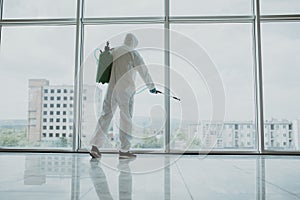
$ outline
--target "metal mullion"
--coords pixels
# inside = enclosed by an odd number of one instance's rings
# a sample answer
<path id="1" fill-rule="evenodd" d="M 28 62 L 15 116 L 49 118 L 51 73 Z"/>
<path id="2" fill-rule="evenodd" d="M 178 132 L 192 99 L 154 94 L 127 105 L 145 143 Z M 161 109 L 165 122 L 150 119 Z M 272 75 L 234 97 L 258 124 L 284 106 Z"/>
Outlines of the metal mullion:
<path id="1" fill-rule="evenodd" d="M 300 21 L 300 15 L 298 14 L 296 15 L 261 15 L 261 21 L 264 22 L 283 22 L 296 21 Z"/>
<path id="2" fill-rule="evenodd" d="M 168 153 L 170 152 L 170 136 L 171 132 L 170 127 L 170 96 L 169 98 L 170 92 L 170 43 L 170 30 L 169 11 L 170 7 L 169 4 L 169 0 L 165 0 L 165 13 L 164 32 L 164 50 L 165 48 L 164 54 L 165 60 L 164 58 L 165 66 L 165 71 L 164 69 L 165 77 L 165 84 L 166 84 L 164 93 L 166 94 L 164 98 L 166 115 L 165 130 L 165 152 Z"/>
<path id="3" fill-rule="evenodd" d="M 68 18 L 70 19 L 8 19 L 2 20 L 0 21 L 0 25 L 3 25 L 7 26 L 12 25 L 17 26 L 24 26 L 31 25 L 29 26 L 36 25 L 76 25 L 76 20 L 72 18 Z"/>
<path id="4" fill-rule="evenodd" d="M 3 0 L 0 0 L 0 23 L 2 22 L 3 14 Z M 1 50 L 2 36 L 2 25 L 0 24 L 0 48 Z"/>
<path id="5" fill-rule="evenodd" d="M 146 19 L 140 20 L 142 19 L 98 19 L 86 18 L 88 19 L 83 19 L 83 24 L 86 25 L 106 24 L 151 24 L 164 23 L 164 19 L 163 18 L 153 19 L 152 18 Z"/>
<path id="6" fill-rule="evenodd" d="M 261 31 L 260 10 L 260 0 L 254 0 L 253 3 L 255 15 L 254 31 L 255 47 L 255 81 L 256 113 L 256 129 L 257 145 L 259 153 L 263 153 L 264 151 L 264 115 L 263 110 L 264 112 L 263 105 L 263 88 L 262 67 L 262 58 L 261 37 Z"/>
<path id="7" fill-rule="evenodd" d="M 254 16 L 248 15 L 250 16 L 192 16 L 184 17 L 186 16 L 180 17 L 178 16 L 174 17 L 170 17 L 170 22 L 173 23 L 250 23 L 254 21 Z"/>
<path id="8" fill-rule="evenodd" d="M 73 120 L 73 141 L 72 150 L 77 152 L 78 148 L 78 143 L 80 128 L 80 119 L 79 115 L 81 114 L 80 111 L 80 96 L 81 98 L 80 89 L 80 82 L 79 84 L 80 79 L 80 75 L 81 55 L 81 44 L 82 40 L 81 36 L 82 30 L 82 21 L 81 23 L 82 15 L 82 0 L 77 0 L 77 5 L 76 26 L 76 36 L 75 63 L 74 84 L 74 105 Z"/>

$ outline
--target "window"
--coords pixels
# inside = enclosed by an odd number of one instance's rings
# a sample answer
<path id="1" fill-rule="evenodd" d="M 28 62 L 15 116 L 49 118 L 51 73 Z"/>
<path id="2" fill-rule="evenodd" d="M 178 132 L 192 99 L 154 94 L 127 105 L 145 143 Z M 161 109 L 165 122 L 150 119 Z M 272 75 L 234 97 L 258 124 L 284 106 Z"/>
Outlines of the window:
<path id="1" fill-rule="evenodd" d="M 278 126 L 280 124 L 288 124 L 288 131 L 296 131 L 293 126 L 294 122 L 298 127 L 299 125 L 298 119 L 300 111 L 299 103 L 300 101 L 300 95 L 297 94 L 299 90 L 298 86 L 300 83 L 298 75 L 299 67 L 296 63 L 300 63 L 300 58 L 297 54 L 300 50 L 300 30 L 299 28 L 300 22 L 281 22 L 267 23 L 268 22 L 262 24 L 262 47 L 263 63 L 264 99 L 265 119 L 275 123 L 271 125 L 271 130 L 274 130 L 274 140 L 279 143 L 279 145 L 268 147 L 268 150 L 293 151 L 299 151 L 297 145 L 290 147 L 287 145 L 282 145 L 284 141 L 283 140 L 281 131 Z M 270 4 L 270 9 L 278 8 L 278 11 L 296 6 L 293 10 L 296 11 L 298 7 L 296 5 L 300 3 L 300 1 L 292 1 L 288 0 L 286 1 L 275 1 L 274 4 Z M 272 2 L 267 0 L 262 0 L 262 6 L 263 3 Z M 286 4 L 287 2 L 291 3 L 290 5 Z M 284 7 L 276 7 L 280 5 Z"/>
<path id="2" fill-rule="evenodd" d="M 54 97 L 52 96 L 51 95 L 50 100 L 54 100 Z"/>
<path id="3" fill-rule="evenodd" d="M 47 115 L 47 111 L 43 111 L 43 115 Z M 50 113 L 51 113 L 51 112 L 50 111 Z"/>
<path id="4" fill-rule="evenodd" d="M 64 137 L 66 137 L 66 133 L 62 133 L 62 137 L 66 138 Z"/>
<path id="5" fill-rule="evenodd" d="M 48 97 L 46 96 L 44 96 L 44 100 L 48 100 Z"/>
<path id="6" fill-rule="evenodd" d="M 64 129 L 62 130 L 66 130 L 66 126 L 61 127 Z"/>
<path id="7" fill-rule="evenodd" d="M 66 118 L 63 118 L 63 122 L 66 122 L 67 121 Z"/>
<path id="8" fill-rule="evenodd" d="M 52 94 L 55 92 L 54 89 L 52 89 L 50 90 Z"/>
<path id="9" fill-rule="evenodd" d="M 46 130 L 47 128 L 47 126 L 43 126 L 43 130 Z"/>
<path id="10" fill-rule="evenodd" d="M 57 93 L 61 93 L 61 89 L 57 89 Z"/>
<path id="11" fill-rule="evenodd" d="M 58 118 L 57 117 L 56 122 L 60 122 L 60 118 Z"/>
<path id="12" fill-rule="evenodd" d="M 67 114 L 66 111 L 63 111 L 63 115 L 66 115 Z"/>
<path id="13" fill-rule="evenodd" d="M 48 89 L 44 89 L 44 93 L 48 93 Z"/>
<path id="14" fill-rule="evenodd" d="M 65 92 L 63 93 L 67 93 L 67 89 L 62 90 Z"/>
<path id="15" fill-rule="evenodd" d="M 49 133 L 49 137 L 53 137 L 53 133 Z"/>
<path id="16" fill-rule="evenodd" d="M 57 133 L 56 132 L 55 137 L 59 137 L 60 135 L 61 134 Z"/>
<path id="17" fill-rule="evenodd" d="M 49 126 L 49 129 L 52 130 L 53 130 L 53 126 Z"/>
<path id="18" fill-rule="evenodd" d="M 42 136 L 45 137 L 48 135 L 46 133 L 42 133 Z"/>
<path id="19" fill-rule="evenodd" d="M 93 0 L 88 0 L 90 1 L 85 1 L 85 17 L 102 17 L 100 18 L 107 17 L 126 17 L 149 16 L 153 16 L 157 17 L 158 16 L 162 16 L 164 12 L 164 1 L 160 0 L 150 0 L 152 1 L 144 0 L 131 0 L 130 2 L 130 6 L 125 9 L 123 0 L 112 0 L 105 2 L 106 8 L 107 9 L 101 9 L 100 13 L 98 8 L 101 8 L 104 2 L 105 1 Z"/>
<path id="20" fill-rule="evenodd" d="M 217 15 L 221 16 L 232 15 L 251 15 L 252 11 L 252 1 L 250 0 L 225 0 L 227 1 L 221 0 L 187 0 L 183 1 L 179 0 L 172 0 L 174 1 L 170 1 L 170 12 L 172 16 L 213 16 Z"/>
<path id="21" fill-rule="evenodd" d="M 61 100 L 61 97 L 59 96 L 58 95 L 57 100 Z"/>
<path id="22" fill-rule="evenodd" d="M 56 18 L 75 18 L 76 5 L 76 1 L 72 0 L 57 1 L 49 0 L 41 0 L 37 1 L 33 0 L 3 0 L 3 19 L 27 19 L 31 18 L 35 19 Z"/>
<path id="23" fill-rule="evenodd" d="M 56 111 L 56 115 L 60 115 L 60 111 Z"/>
<path id="24" fill-rule="evenodd" d="M 47 118 L 43 118 L 43 122 L 47 122 Z"/>
<path id="25" fill-rule="evenodd" d="M 67 104 L 63 104 L 63 107 L 66 108 L 67 106 Z"/>
<path id="26" fill-rule="evenodd" d="M 50 111 L 50 115 L 54 115 L 54 112 L 52 111 Z"/>
<path id="27" fill-rule="evenodd" d="M 53 122 L 53 118 L 50 118 L 49 121 L 52 122 Z"/>
<path id="28" fill-rule="evenodd" d="M 50 104 L 50 107 L 53 108 L 54 106 L 54 104 Z"/>
<path id="29" fill-rule="evenodd" d="M 67 100 L 67 97 L 65 96 L 62 98 L 65 100 Z"/>
<path id="30" fill-rule="evenodd" d="M 60 128 L 60 126 L 56 126 L 56 130 L 59 130 Z"/>
<path id="31" fill-rule="evenodd" d="M 56 107 L 59 108 L 60 108 L 60 104 L 57 104 Z"/>

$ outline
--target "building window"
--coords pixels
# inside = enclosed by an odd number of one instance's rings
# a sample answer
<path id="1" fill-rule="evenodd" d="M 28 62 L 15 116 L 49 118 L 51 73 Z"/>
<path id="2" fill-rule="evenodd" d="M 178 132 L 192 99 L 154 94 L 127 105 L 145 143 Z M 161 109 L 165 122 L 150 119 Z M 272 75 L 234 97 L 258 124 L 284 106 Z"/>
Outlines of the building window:
<path id="1" fill-rule="evenodd" d="M 56 115 L 60 115 L 60 111 L 58 111 L 57 110 Z"/>
<path id="2" fill-rule="evenodd" d="M 73 96 L 70 96 L 70 100 L 73 100 Z"/>
<path id="3" fill-rule="evenodd" d="M 283 142 L 283 146 L 286 146 L 286 142 Z"/>
<path id="4" fill-rule="evenodd" d="M 271 124 L 271 130 L 274 130 L 274 124 Z"/>
<path id="5" fill-rule="evenodd" d="M 56 126 L 56 130 L 60 130 L 60 126 Z"/>
<path id="6" fill-rule="evenodd" d="M 66 133 L 62 133 L 62 137 L 66 138 L 64 137 L 66 137 Z"/>
<path id="7" fill-rule="evenodd" d="M 63 118 L 63 122 L 66 122 L 67 121 L 66 118 Z"/>
<path id="8" fill-rule="evenodd" d="M 47 115 L 47 111 L 43 111 L 43 115 Z"/>
<path id="9" fill-rule="evenodd" d="M 57 93 L 61 93 L 61 89 L 57 89 Z"/>
<path id="10" fill-rule="evenodd" d="M 46 133 L 42 133 L 42 136 L 45 137 L 47 136 Z"/>
<path id="11" fill-rule="evenodd" d="M 63 104 L 63 107 L 66 108 L 67 106 L 67 104 Z"/>
<path id="12" fill-rule="evenodd" d="M 238 124 L 235 124 L 235 130 L 238 130 Z"/>
<path id="13" fill-rule="evenodd" d="M 62 130 L 66 130 L 66 126 L 61 127 L 64 129 Z"/>
<path id="14" fill-rule="evenodd" d="M 58 101 L 62 99 L 61 98 L 59 95 L 57 98 Z"/>
<path id="15" fill-rule="evenodd" d="M 292 130 L 292 124 L 289 124 L 289 130 Z"/>
<path id="16" fill-rule="evenodd" d="M 67 89 L 64 89 L 64 93 L 67 93 Z"/>
<path id="17" fill-rule="evenodd" d="M 49 133 L 49 137 L 53 137 L 53 133 Z"/>
<path id="18" fill-rule="evenodd" d="M 73 106 L 73 104 L 70 104 L 71 109 Z"/>
<path id="19" fill-rule="evenodd" d="M 286 125 L 283 125 L 283 129 L 286 129 Z"/>
<path id="20" fill-rule="evenodd" d="M 65 97 L 62 99 L 67 100 L 67 96 L 63 96 Z"/>
<path id="21" fill-rule="evenodd" d="M 47 128 L 47 126 L 43 126 L 43 130 L 46 130 Z"/>
<path id="22" fill-rule="evenodd" d="M 47 119 L 45 118 L 43 118 L 43 122 L 47 122 Z"/>
<path id="23" fill-rule="evenodd" d="M 74 92 L 72 88 L 70 91 L 70 93 L 73 93 Z"/>
<path id="24" fill-rule="evenodd" d="M 44 89 L 44 93 L 48 93 L 48 89 Z"/>
<path id="25" fill-rule="evenodd" d="M 56 108 L 60 108 L 60 104 L 55 105 L 58 107 Z"/>
<path id="26" fill-rule="evenodd" d="M 53 115 L 55 113 L 52 111 L 50 111 L 50 115 Z"/>
<path id="27" fill-rule="evenodd" d="M 53 126 L 49 126 L 50 130 L 53 130 Z"/>
<path id="28" fill-rule="evenodd" d="M 66 115 L 66 111 L 63 111 L 63 115 Z"/>
<path id="29" fill-rule="evenodd" d="M 51 93 L 54 93 L 54 89 L 51 89 Z"/>
<path id="30" fill-rule="evenodd" d="M 72 130 L 74 128 L 71 126 L 69 126 L 69 129 Z"/>
<path id="31" fill-rule="evenodd" d="M 44 96 L 44 100 L 48 100 L 48 97 L 46 96 Z"/>
<path id="32" fill-rule="evenodd" d="M 54 97 L 52 96 L 51 95 L 50 100 L 54 100 Z"/>
<path id="33" fill-rule="evenodd" d="M 59 137 L 59 133 L 57 133 L 56 132 L 55 137 Z"/>
<path id="34" fill-rule="evenodd" d="M 50 118 L 49 121 L 52 122 L 53 122 L 53 118 Z"/>
<path id="35" fill-rule="evenodd" d="M 50 107 L 53 108 L 54 106 L 54 104 L 50 104 Z"/>
<path id="36" fill-rule="evenodd" d="M 58 118 L 57 117 L 56 122 L 60 122 L 60 118 Z"/>

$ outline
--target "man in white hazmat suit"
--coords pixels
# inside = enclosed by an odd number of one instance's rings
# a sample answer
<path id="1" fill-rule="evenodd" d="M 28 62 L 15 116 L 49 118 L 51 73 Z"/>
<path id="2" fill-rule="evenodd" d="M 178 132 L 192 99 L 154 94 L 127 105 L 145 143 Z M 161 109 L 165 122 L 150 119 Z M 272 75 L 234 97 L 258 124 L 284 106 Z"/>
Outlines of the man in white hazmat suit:
<path id="1" fill-rule="evenodd" d="M 101 154 L 98 148 L 102 147 L 105 140 L 105 135 L 107 132 L 117 106 L 119 106 L 120 111 L 119 138 L 121 142 L 119 153 L 119 159 L 134 158 L 137 156 L 129 152 L 132 127 L 132 117 L 134 100 L 135 86 L 135 80 L 136 72 L 139 73 L 151 93 L 155 93 L 157 92 L 151 77 L 140 54 L 135 50 L 134 50 L 138 43 L 137 38 L 132 33 L 128 33 L 125 38 L 123 45 L 113 49 L 112 51 L 113 59 L 113 63 L 107 92 L 104 100 L 102 113 L 99 119 L 93 136 L 90 142 L 92 146 L 90 154 L 93 158 L 100 158 Z"/>

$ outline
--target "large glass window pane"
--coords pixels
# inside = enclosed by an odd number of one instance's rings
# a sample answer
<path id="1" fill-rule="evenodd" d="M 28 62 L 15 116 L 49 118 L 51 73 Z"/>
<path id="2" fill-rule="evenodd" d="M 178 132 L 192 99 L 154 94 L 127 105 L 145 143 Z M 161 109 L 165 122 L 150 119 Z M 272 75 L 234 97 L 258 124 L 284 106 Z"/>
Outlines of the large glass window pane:
<path id="1" fill-rule="evenodd" d="M 29 18 L 74 18 L 76 11 L 76 0 L 3 0 L 3 19 L 13 19 L 20 18 L 18 19 Z"/>
<path id="2" fill-rule="evenodd" d="M 221 16 L 228 15 L 251 15 L 252 13 L 252 1 L 250 0 L 225 0 L 227 1 L 221 0 L 184 0 L 186 1 L 178 0 L 173 0 L 175 1 L 170 1 L 170 14 L 173 16 L 210 16 L 217 15 Z"/>
<path id="3" fill-rule="evenodd" d="M 189 60 L 184 60 L 184 55 L 171 55 L 171 91 L 182 99 L 181 104 L 171 98 L 171 148 L 182 150 L 212 150 L 211 147 L 215 150 L 251 150 L 255 149 L 255 133 L 254 94 L 253 71 L 253 61 L 252 24 L 246 24 L 178 24 L 170 26 L 172 30 L 183 34 L 193 40 L 192 45 L 185 44 L 180 38 L 176 38 L 174 33 L 171 34 L 171 52 L 175 49 L 182 49 L 189 55 L 195 56 L 200 58 L 199 63 L 189 63 Z M 214 78 L 215 74 L 205 73 L 214 67 L 217 71 L 222 79 L 225 94 L 225 112 L 224 125 L 212 118 L 214 109 L 218 108 L 214 102 L 223 101 L 222 99 L 213 99 L 210 89 L 216 86 L 208 84 L 207 80 Z M 209 64 L 210 60 L 205 59 L 208 55 L 214 65 Z M 198 50 L 195 45 L 199 45 Z"/>
<path id="4" fill-rule="evenodd" d="M 299 90 L 299 67 L 300 59 L 298 53 L 300 50 L 300 25 L 299 21 L 294 23 L 267 23 L 262 25 L 263 62 L 264 90 L 265 126 L 265 146 L 267 149 L 278 150 L 299 150 L 299 116 L 300 110 L 299 103 L 300 99 Z"/>
<path id="5" fill-rule="evenodd" d="M 299 14 L 300 12 L 300 1 L 298 0 L 283 0 L 285 1 L 279 0 L 261 0 L 261 14 L 268 14 L 266 15 L 273 14 Z"/>
<path id="6" fill-rule="evenodd" d="M 63 148 L 70 148 L 72 143 L 73 129 L 73 89 L 75 30 L 75 26 L 61 27 L 48 27 L 38 26 L 36 27 L 2 27 L 2 38 L 0 58 L 0 65 L 1 71 L 0 78 L 1 82 L 0 90 L 3 95 L 0 101 L 1 114 L 0 115 L 1 122 L 0 127 L 0 146 L 5 147 L 12 147 L 16 148 L 20 147 Z"/>
<path id="7" fill-rule="evenodd" d="M 150 0 L 152 1 L 144 0 L 129 0 L 131 1 L 115 0 L 106 1 L 104 0 L 85 0 L 85 9 L 84 16 L 87 17 L 123 17 L 156 16 L 162 16 L 164 13 L 164 1 L 162 0 Z"/>
<path id="8" fill-rule="evenodd" d="M 90 25 L 84 27 L 85 32 L 84 53 L 85 60 L 83 67 L 83 88 L 89 95 L 90 100 L 83 102 L 83 108 L 85 115 L 83 119 L 87 124 L 82 129 L 82 138 L 83 144 L 82 148 L 88 148 L 89 142 L 94 132 L 98 119 L 101 115 L 103 103 L 107 90 L 107 84 L 96 84 L 96 77 L 97 63 L 96 59 L 99 54 L 95 49 L 99 48 L 103 50 L 107 40 L 112 48 L 122 45 L 125 37 L 126 33 L 131 32 L 138 38 L 139 42 L 137 49 L 143 58 L 147 66 L 149 72 L 158 90 L 164 90 L 164 53 L 162 49 L 164 44 L 163 39 L 163 25 Z M 148 90 L 142 91 L 145 86 L 145 84 L 138 73 L 135 81 L 137 93 L 134 97 L 133 122 L 132 139 L 132 143 L 131 147 L 134 149 L 162 149 L 164 142 L 164 121 L 165 116 L 164 105 L 164 96 L 150 94 Z M 115 148 L 119 146 L 119 112 L 117 109 L 115 116 L 107 133 L 106 142 L 103 148 Z"/>

